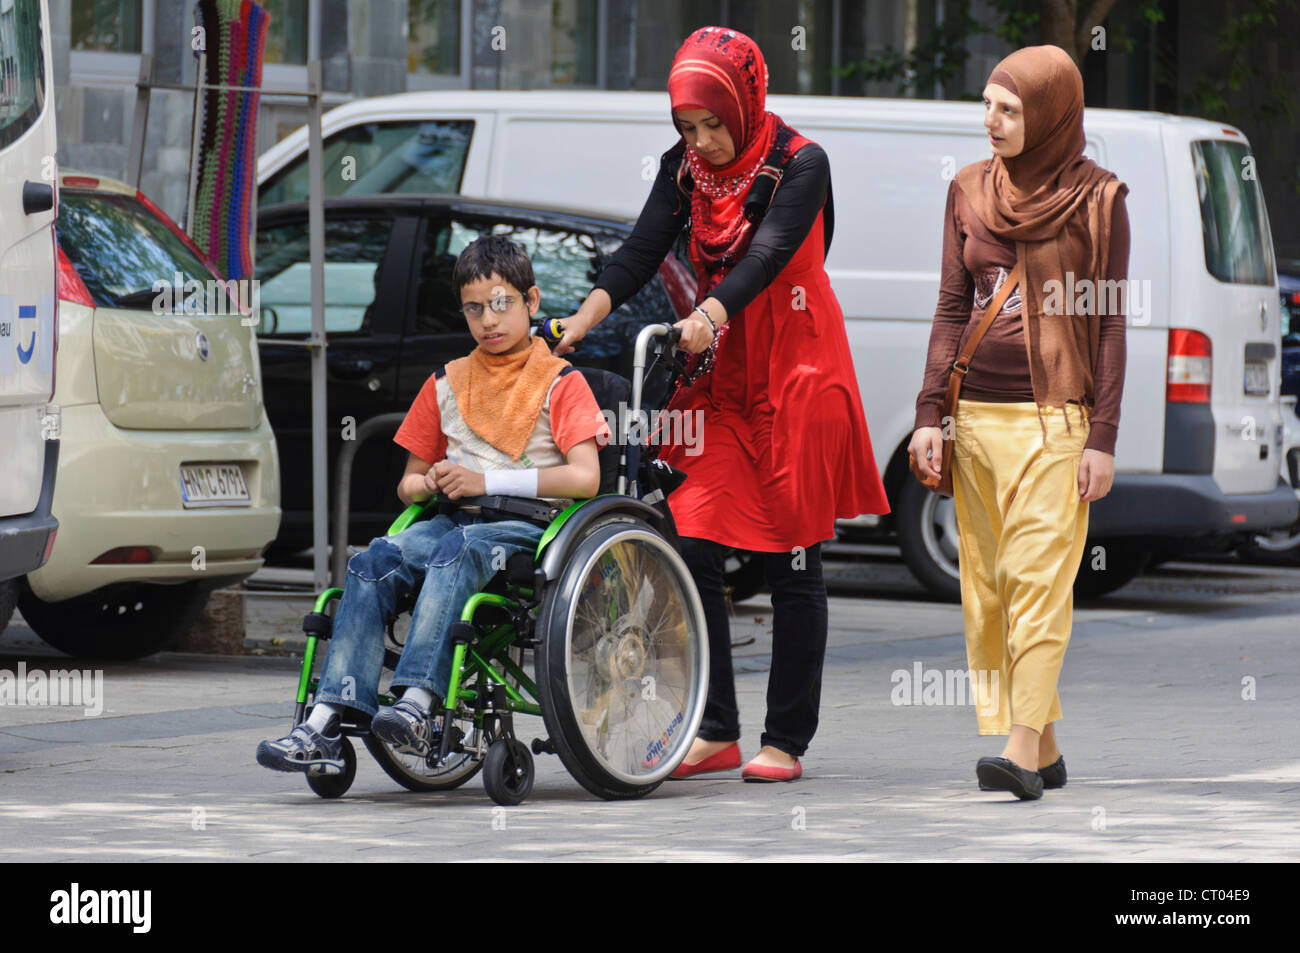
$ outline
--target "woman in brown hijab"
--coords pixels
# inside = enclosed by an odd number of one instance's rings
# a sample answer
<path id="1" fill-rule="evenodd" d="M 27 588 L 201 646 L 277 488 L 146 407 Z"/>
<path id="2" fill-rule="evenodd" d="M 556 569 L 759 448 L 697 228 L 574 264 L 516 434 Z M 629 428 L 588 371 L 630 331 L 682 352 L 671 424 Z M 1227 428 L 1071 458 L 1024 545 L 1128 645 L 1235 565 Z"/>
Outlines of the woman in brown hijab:
<path id="1" fill-rule="evenodd" d="M 1067 780 L 1053 725 L 1062 716 L 1056 687 L 1072 623 L 1072 587 L 1085 545 L 1089 502 L 1104 496 L 1111 487 L 1125 360 L 1125 313 L 1122 291 L 1127 272 L 1129 237 L 1122 182 L 1084 156 L 1082 79 L 1070 56 L 1054 45 L 1017 50 L 997 65 L 984 92 L 985 122 L 994 156 L 961 169 L 950 188 L 945 214 L 941 287 L 909 452 L 920 476 L 938 477 L 944 439 L 953 439 L 953 493 L 958 523 L 962 599 L 969 666 L 980 734 L 1009 735 L 1001 756 L 981 758 L 976 766 L 980 787 L 1032 800 Z M 940 410 L 953 364 L 990 305 L 1001 306 L 969 364 L 953 420 L 941 419 Z"/>

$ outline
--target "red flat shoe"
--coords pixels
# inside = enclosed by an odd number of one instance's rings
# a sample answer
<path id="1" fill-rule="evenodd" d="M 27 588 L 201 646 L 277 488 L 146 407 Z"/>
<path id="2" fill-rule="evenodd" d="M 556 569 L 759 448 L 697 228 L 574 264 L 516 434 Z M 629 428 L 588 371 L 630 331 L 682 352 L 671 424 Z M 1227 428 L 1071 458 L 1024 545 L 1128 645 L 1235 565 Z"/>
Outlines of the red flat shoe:
<path id="1" fill-rule="evenodd" d="M 681 763 L 669 777 L 673 779 L 685 779 L 698 774 L 731 770 L 740 767 L 742 759 L 738 743 L 734 742 L 731 745 L 697 762 L 691 764 Z"/>
<path id="2" fill-rule="evenodd" d="M 801 764 L 797 758 L 793 768 L 787 768 L 757 764 L 753 762 L 746 764 L 742 772 L 742 778 L 746 781 L 779 782 L 785 782 L 797 780 L 802 776 Z"/>

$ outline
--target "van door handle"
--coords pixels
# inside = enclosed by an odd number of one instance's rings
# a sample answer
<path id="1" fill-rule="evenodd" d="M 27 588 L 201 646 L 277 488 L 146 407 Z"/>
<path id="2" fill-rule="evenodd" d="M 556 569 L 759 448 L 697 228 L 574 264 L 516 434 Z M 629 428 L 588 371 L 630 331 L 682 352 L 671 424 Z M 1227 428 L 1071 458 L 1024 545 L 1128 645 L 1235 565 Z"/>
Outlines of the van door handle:
<path id="1" fill-rule="evenodd" d="M 28 215 L 51 210 L 54 206 L 54 190 L 52 185 L 48 184 L 29 181 L 24 181 L 22 189 L 22 198 L 24 213 Z"/>

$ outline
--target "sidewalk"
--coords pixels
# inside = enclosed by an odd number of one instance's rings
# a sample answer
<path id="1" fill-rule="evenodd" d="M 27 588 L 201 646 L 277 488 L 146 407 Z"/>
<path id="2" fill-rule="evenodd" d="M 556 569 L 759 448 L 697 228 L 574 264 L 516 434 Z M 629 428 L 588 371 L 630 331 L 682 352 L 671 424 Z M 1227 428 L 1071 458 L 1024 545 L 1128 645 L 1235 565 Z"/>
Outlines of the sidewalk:
<path id="1" fill-rule="evenodd" d="M 1300 856 L 1300 731 L 1294 714 L 1300 697 L 1300 593 L 1269 591 L 1234 596 L 1206 595 L 1156 610 L 1120 600 L 1079 611 L 1062 681 L 1061 744 L 1071 773 L 1068 786 L 1031 803 L 977 790 L 973 762 L 1000 749 L 1000 739 L 977 737 L 973 708 L 892 704 L 895 670 L 966 668 L 959 607 L 919 602 L 833 598 L 821 728 L 805 760 L 805 779 L 792 785 L 745 785 L 736 774 L 668 783 L 640 802 L 601 802 L 585 793 L 553 757 L 539 757 L 535 790 L 525 805 L 507 810 L 492 804 L 476 779 L 457 792 L 417 796 L 397 788 L 362 750 L 353 790 L 340 801 L 320 801 L 298 776 L 268 773 L 252 761 L 257 742 L 287 729 L 295 668 L 291 659 L 170 655 L 105 670 L 107 709 L 103 718 L 68 721 L 68 709 L 0 709 L 0 858 L 23 859 L 149 860 L 154 859 L 385 860 L 410 858 L 763 860 L 768 859 L 1171 861 L 1293 860 Z M 757 600 L 738 609 L 737 628 L 753 630 L 757 642 L 736 652 L 744 753 L 753 755 L 760 735 L 770 611 Z M 20 628 L 0 642 L 6 666 L 22 640 Z M 261 604 L 259 632 L 279 625 L 270 604 Z M 520 719 L 521 737 L 541 735 L 541 721 Z M 1243 701 L 1243 677 L 1253 677 L 1257 701 Z"/>

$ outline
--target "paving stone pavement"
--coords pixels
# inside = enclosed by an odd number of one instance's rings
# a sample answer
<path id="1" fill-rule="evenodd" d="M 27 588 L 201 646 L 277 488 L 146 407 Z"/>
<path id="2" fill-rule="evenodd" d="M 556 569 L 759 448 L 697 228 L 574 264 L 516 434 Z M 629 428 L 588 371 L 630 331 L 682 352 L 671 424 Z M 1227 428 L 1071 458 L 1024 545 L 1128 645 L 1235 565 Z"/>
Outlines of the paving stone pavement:
<path id="1" fill-rule="evenodd" d="M 667 783 L 639 802 L 602 802 L 582 791 L 554 757 L 539 757 L 534 794 L 519 808 L 496 808 L 476 779 L 455 793 L 413 794 L 398 788 L 361 749 L 357 777 L 347 797 L 325 802 L 309 792 L 301 776 L 266 772 L 252 760 L 257 741 L 285 733 L 296 664 L 288 659 L 170 654 L 105 667 L 105 712 L 93 719 L 69 709 L 0 706 L 0 859 L 45 861 L 558 859 L 567 860 L 828 860 L 1276 861 L 1300 858 L 1300 727 L 1300 591 L 1269 590 L 1200 597 L 1157 607 L 1125 599 L 1079 610 L 1061 684 L 1064 718 L 1058 730 L 1070 773 L 1068 786 L 1032 803 L 976 789 L 974 761 L 1000 750 L 1001 739 L 977 736 L 973 708 L 962 705 L 897 705 L 896 671 L 965 669 L 959 607 L 924 602 L 833 597 L 820 730 L 804 761 L 805 779 L 790 785 L 745 784 L 736 773 Z M 757 751 L 766 679 L 770 608 L 764 597 L 737 608 L 736 628 L 757 638 L 736 656 L 745 755 Z M 0 640 L 0 668 L 86 666 L 52 652 L 18 622 Z M 290 631 L 304 603 L 287 599 L 249 609 L 258 632 Z M 525 740 L 541 733 L 540 720 L 521 718 L 516 725 Z"/>

